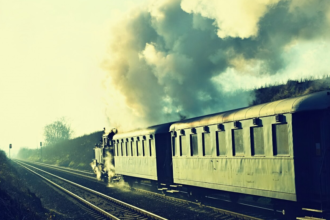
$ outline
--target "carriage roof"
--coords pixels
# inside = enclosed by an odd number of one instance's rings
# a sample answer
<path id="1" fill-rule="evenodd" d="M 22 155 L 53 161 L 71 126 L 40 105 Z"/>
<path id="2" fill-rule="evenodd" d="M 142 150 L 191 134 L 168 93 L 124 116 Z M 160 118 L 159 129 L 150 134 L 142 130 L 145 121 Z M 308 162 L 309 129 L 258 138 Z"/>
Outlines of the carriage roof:
<path id="1" fill-rule="evenodd" d="M 199 117 L 189 119 L 171 124 L 170 131 L 203 126 L 215 124 L 219 124 L 229 122 L 262 117 L 280 114 L 288 113 L 292 113 L 306 111 L 318 110 L 325 109 L 330 107 L 330 90 L 325 90 L 327 91 L 323 91 L 297 97 L 284 99 L 276 101 L 244 108 L 227 111 Z"/>
<path id="2" fill-rule="evenodd" d="M 157 125 L 148 127 L 146 128 L 134 130 L 132 131 L 119 133 L 114 135 L 113 140 L 130 138 L 132 137 L 143 136 L 153 134 L 167 133 L 169 130 L 169 128 L 172 123 L 167 123 L 165 124 Z"/>

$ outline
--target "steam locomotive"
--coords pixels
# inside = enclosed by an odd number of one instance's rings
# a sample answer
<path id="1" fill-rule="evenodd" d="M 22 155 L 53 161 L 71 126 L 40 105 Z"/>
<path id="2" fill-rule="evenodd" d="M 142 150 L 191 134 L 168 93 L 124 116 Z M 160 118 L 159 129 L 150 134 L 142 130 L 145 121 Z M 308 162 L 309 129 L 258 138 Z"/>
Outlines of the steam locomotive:
<path id="1" fill-rule="evenodd" d="M 330 91 L 322 91 L 307 95 L 209 115 L 154 126 L 129 132 L 121 133 L 114 129 L 104 133 L 102 145 L 94 148 L 95 154 L 95 164 L 102 167 L 106 152 L 110 152 L 114 155 L 115 172 L 128 182 L 141 181 L 147 181 L 168 192 L 176 192 L 184 188 L 189 195 L 200 194 L 205 191 L 226 194 L 232 200 L 242 195 L 257 198 L 267 198 L 285 204 L 298 204 L 301 209 L 322 212 L 329 207 L 330 191 Z"/>

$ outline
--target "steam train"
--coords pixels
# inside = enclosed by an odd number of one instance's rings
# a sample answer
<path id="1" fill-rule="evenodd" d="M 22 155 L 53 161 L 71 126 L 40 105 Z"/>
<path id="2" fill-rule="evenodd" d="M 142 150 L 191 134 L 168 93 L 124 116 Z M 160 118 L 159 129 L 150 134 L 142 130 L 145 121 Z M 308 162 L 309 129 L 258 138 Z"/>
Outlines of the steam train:
<path id="1" fill-rule="evenodd" d="M 95 154 L 95 163 L 102 167 L 106 151 L 111 152 L 114 156 L 116 175 L 120 175 L 127 181 L 148 181 L 167 191 L 178 189 L 183 187 L 190 195 L 197 192 L 210 191 L 229 195 L 232 200 L 241 195 L 268 198 L 284 204 L 298 204 L 301 209 L 322 212 L 329 207 L 330 189 L 330 91 L 322 91 L 299 97 L 290 98 L 259 105 L 154 126 L 129 132 L 119 133 L 115 129 L 104 133 L 102 145 L 94 148 Z"/>

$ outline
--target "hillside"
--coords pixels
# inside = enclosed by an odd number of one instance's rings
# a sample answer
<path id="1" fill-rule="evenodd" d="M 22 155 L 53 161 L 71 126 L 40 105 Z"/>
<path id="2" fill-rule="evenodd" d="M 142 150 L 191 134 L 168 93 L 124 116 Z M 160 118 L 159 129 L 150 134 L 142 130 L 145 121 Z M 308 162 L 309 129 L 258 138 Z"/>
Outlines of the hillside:
<path id="1" fill-rule="evenodd" d="M 103 131 L 100 131 L 65 141 L 52 145 L 43 147 L 42 149 L 30 149 L 24 148 L 20 150 L 17 156 L 20 159 L 27 160 L 36 161 L 63 166 L 68 166 L 72 168 L 87 170 L 90 170 L 90 163 L 94 155 L 93 148 L 95 144 L 99 142 L 102 137 Z"/>
<path id="2" fill-rule="evenodd" d="M 330 89 L 330 78 L 327 76 L 322 79 L 308 79 L 297 81 L 289 80 L 286 84 L 280 85 L 276 85 L 266 86 L 255 90 L 255 98 L 250 105 L 255 105 L 274 101 L 282 99 L 304 95 L 324 90 Z"/>

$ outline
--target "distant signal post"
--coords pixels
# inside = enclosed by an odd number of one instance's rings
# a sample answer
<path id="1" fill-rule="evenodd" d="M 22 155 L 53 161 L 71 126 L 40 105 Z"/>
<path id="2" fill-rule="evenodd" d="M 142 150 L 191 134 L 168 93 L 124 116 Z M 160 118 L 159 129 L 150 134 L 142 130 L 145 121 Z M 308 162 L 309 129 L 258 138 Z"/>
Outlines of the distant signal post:
<path id="1" fill-rule="evenodd" d="M 9 159 L 10 157 L 10 149 L 12 148 L 12 144 L 9 144 Z"/>
<path id="2" fill-rule="evenodd" d="M 42 163 L 42 142 L 40 142 L 40 159 Z"/>

